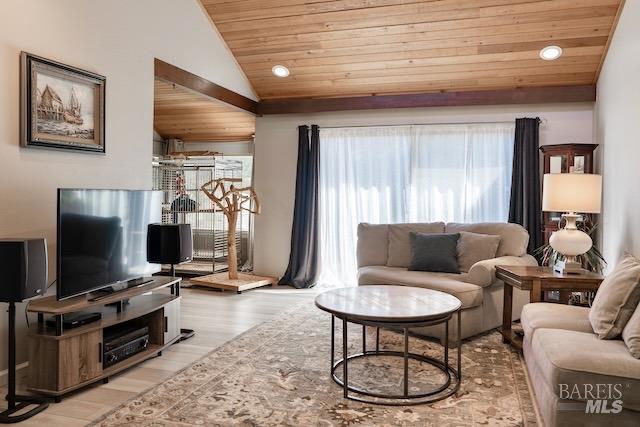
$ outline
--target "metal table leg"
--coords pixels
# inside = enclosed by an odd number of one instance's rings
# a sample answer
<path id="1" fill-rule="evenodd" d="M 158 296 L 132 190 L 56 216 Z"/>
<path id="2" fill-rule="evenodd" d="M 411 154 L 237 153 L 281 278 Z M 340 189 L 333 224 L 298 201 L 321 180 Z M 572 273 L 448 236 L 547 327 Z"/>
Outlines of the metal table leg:
<path id="1" fill-rule="evenodd" d="M 343 318 L 343 394 L 344 398 L 348 398 L 348 359 L 347 338 L 347 322 L 346 318 Z"/>
<path id="2" fill-rule="evenodd" d="M 449 360 L 448 340 L 449 334 L 449 321 L 448 319 L 445 323 L 445 337 L 444 354 L 444 358 L 445 366 L 448 366 Z"/>
<path id="3" fill-rule="evenodd" d="M 458 381 L 460 384 L 462 379 L 461 368 L 461 352 L 462 348 L 461 327 L 461 309 L 459 309 L 457 314 L 458 332 L 458 348 L 457 357 L 458 377 Z"/>
<path id="4" fill-rule="evenodd" d="M 332 315 L 331 318 L 331 361 L 330 368 L 332 371 L 334 363 L 335 342 L 335 316 Z"/>
<path id="5" fill-rule="evenodd" d="M 408 355 L 409 351 L 408 352 L 409 346 L 409 332 L 408 328 L 404 328 L 404 397 L 407 398 L 409 389 L 408 384 L 408 367 L 409 359 Z"/>

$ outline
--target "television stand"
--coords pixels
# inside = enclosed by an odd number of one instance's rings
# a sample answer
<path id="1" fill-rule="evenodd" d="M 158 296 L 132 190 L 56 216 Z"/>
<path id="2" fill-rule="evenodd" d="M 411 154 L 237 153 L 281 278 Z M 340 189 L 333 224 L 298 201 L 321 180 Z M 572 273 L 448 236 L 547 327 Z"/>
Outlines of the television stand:
<path id="1" fill-rule="evenodd" d="M 108 381 L 109 377 L 157 355 L 161 355 L 162 351 L 182 338 L 180 327 L 180 296 L 175 293 L 182 278 L 154 276 L 150 282 L 105 295 L 96 300 L 85 295 L 59 301 L 54 296 L 35 299 L 28 305 L 28 311 L 38 313 L 38 323 L 31 326 L 28 333 L 29 349 L 28 391 L 52 397 L 57 401 L 66 393 L 100 381 Z M 148 328 L 149 342 L 143 350 L 111 365 L 104 363 L 104 332 L 127 327 Z M 100 311 L 101 319 L 66 331 L 62 321 L 65 314 Z M 54 315 L 55 327 L 45 325 L 44 315 Z M 110 305 L 128 299 L 130 303 L 121 310 Z M 168 292 L 169 288 L 175 291 Z"/>

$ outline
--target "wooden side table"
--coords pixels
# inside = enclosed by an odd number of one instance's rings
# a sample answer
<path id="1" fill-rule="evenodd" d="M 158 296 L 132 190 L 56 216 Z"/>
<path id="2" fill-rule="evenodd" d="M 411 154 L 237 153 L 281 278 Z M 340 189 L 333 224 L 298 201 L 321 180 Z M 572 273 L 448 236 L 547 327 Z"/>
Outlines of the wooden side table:
<path id="1" fill-rule="evenodd" d="M 504 282 L 503 324 L 501 330 L 503 337 L 503 342 L 511 344 L 518 349 L 522 349 L 522 340 L 512 332 L 512 313 L 513 291 L 514 287 L 521 290 L 528 290 L 530 294 L 530 302 L 539 302 L 543 300 L 543 292 L 548 291 L 575 292 L 596 292 L 604 277 L 596 273 L 585 271 L 579 274 L 564 274 L 556 273 L 550 267 L 530 266 L 496 266 L 496 277 Z"/>

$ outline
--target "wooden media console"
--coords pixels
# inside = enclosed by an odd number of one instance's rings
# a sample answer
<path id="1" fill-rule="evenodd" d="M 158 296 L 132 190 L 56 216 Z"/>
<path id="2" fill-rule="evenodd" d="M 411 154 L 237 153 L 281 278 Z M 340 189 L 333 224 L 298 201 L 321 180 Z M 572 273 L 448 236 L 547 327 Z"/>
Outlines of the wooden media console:
<path id="1" fill-rule="evenodd" d="M 38 313 L 38 323 L 29 327 L 29 367 L 28 390 L 35 393 L 51 396 L 58 401 L 64 394 L 101 380 L 106 382 L 110 376 L 150 358 L 161 354 L 162 350 L 180 340 L 180 278 L 157 276 L 141 286 L 116 292 L 94 299 L 86 295 L 60 301 L 54 296 L 37 299 L 29 304 L 28 311 Z M 104 367 L 103 354 L 103 334 L 105 330 L 127 326 L 147 327 L 149 338 L 146 349 L 108 367 Z M 63 316 L 78 312 L 101 313 L 101 319 L 72 329 L 63 329 Z M 55 327 L 46 325 L 45 315 L 52 315 L 56 321 Z M 171 293 L 164 289 L 170 287 Z"/>

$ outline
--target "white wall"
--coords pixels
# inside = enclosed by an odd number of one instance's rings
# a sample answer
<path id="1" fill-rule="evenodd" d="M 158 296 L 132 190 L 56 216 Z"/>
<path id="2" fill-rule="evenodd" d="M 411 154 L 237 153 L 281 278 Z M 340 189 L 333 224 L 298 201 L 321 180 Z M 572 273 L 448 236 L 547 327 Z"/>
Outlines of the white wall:
<path id="1" fill-rule="evenodd" d="M 151 162 L 153 131 L 154 57 L 159 58 L 242 94 L 255 99 L 251 87 L 196 0 L 2 0 L 0 17 L 0 153 L 1 170 L 0 189 L 0 237 L 21 236 L 45 236 L 48 241 L 50 267 L 55 264 L 56 188 L 61 187 L 114 188 L 149 188 L 151 183 Z M 21 50 L 98 73 L 106 76 L 106 155 L 93 155 L 19 148 L 19 54 Z M 0 371 L 6 367 L 6 325 L 5 304 L 0 304 Z M 20 340 L 19 362 L 24 361 L 24 340 Z M 25 321 L 21 305 L 18 309 L 20 326 Z M 50 268 L 50 279 L 55 278 L 55 271 Z"/>
<path id="2" fill-rule="evenodd" d="M 604 150 L 601 162 L 603 175 L 603 207 L 601 235 L 604 256 L 611 268 L 626 250 L 640 257 L 640 227 L 638 216 L 640 209 L 640 199 L 638 195 L 640 147 L 640 26 L 640 1 L 627 1 L 623 10 L 598 82 L 597 98 L 595 114 L 596 142 L 603 145 Z"/>
<path id="3" fill-rule="evenodd" d="M 460 107 L 361 111 L 309 114 L 272 115 L 257 118 L 255 152 L 255 185 L 262 202 L 262 214 L 256 217 L 254 264 L 257 273 L 280 276 L 285 272 L 288 261 L 294 201 L 297 154 L 297 126 L 304 124 L 316 124 L 320 126 L 348 126 L 478 122 L 512 121 L 519 117 L 533 117 L 538 116 L 544 120 L 540 129 L 540 144 L 579 143 L 593 143 L 593 103 L 491 107 Z"/>

